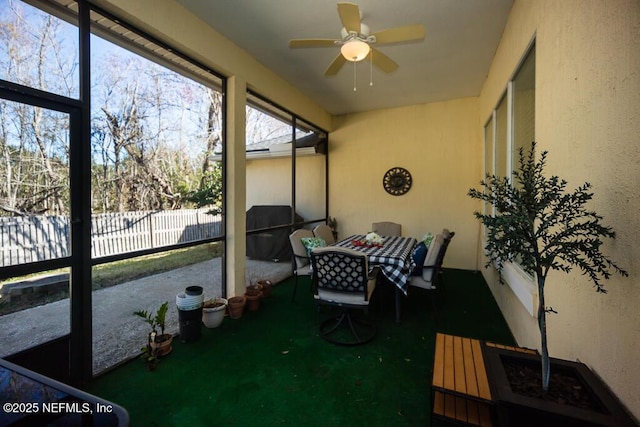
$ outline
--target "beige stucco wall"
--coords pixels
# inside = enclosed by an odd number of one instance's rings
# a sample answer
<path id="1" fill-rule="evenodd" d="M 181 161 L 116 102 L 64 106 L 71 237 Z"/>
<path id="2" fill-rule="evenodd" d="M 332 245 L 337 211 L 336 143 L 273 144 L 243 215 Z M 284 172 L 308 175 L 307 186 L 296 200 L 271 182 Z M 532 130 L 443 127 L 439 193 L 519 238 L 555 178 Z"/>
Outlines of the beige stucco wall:
<path id="1" fill-rule="evenodd" d="M 247 209 L 255 205 L 294 205 L 291 199 L 292 191 L 292 157 L 282 158 L 247 160 L 247 173 L 246 205 Z M 296 211 L 306 221 L 323 218 L 325 214 L 325 158 L 322 154 L 312 156 L 296 156 Z"/>
<path id="2" fill-rule="evenodd" d="M 475 204 L 465 193 L 479 182 L 482 150 L 477 97 L 443 102 L 345 115 L 334 119 L 335 131 L 330 134 L 330 166 L 329 173 L 330 215 L 337 217 L 339 236 L 369 232 L 373 221 L 393 221 L 403 224 L 403 235 L 421 237 L 428 231 L 438 233 L 445 227 L 456 232 L 445 261 L 445 266 L 453 268 L 475 269 L 478 230 L 472 215 Z M 390 196 L 382 186 L 383 175 L 389 169 L 396 166 L 406 168 L 412 174 L 413 186 L 409 192 L 401 196 Z"/>
<path id="3" fill-rule="evenodd" d="M 636 417 L 640 417 L 640 364 L 637 360 L 640 348 L 640 289 L 638 281 L 640 252 L 640 222 L 638 216 L 640 209 L 640 60 L 640 2 L 636 0 L 588 1 L 516 1 L 479 101 L 481 121 L 486 120 L 505 88 L 535 34 L 536 41 L 536 138 L 541 149 L 549 151 L 548 172 L 567 179 L 571 189 L 589 180 L 596 195 L 589 206 L 604 217 L 604 222 L 618 233 L 617 240 L 604 243 L 603 251 L 629 271 L 630 278 L 614 277 L 605 283 L 609 294 L 598 294 L 587 279 L 578 272 L 549 274 L 546 292 L 547 304 L 559 313 L 548 317 L 549 350 L 552 356 L 584 362 L 606 381 Z M 519 344 L 539 348 L 539 336 L 536 319 L 527 314 L 508 286 L 498 285 L 493 272 L 487 271 L 486 278 Z"/>

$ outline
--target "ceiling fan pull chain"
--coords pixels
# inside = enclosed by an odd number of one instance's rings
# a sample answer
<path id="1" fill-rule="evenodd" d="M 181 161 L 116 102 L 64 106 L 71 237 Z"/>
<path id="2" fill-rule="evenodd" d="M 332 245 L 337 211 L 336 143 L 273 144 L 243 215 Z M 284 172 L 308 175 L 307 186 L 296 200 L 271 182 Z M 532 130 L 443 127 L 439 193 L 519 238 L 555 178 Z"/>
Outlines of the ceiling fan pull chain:
<path id="1" fill-rule="evenodd" d="M 371 49 L 370 54 L 370 86 L 373 86 L 373 75 L 372 71 L 373 67 L 373 49 Z"/>
<path id="2" fill-rule="evenodd" d="M 354 92 L 357 91 L 356 85 L 357 81 L 356 64 L 358 63 L 355 61 L 353 62 L 354 66 L 354 88 L 353 90 Z"/>

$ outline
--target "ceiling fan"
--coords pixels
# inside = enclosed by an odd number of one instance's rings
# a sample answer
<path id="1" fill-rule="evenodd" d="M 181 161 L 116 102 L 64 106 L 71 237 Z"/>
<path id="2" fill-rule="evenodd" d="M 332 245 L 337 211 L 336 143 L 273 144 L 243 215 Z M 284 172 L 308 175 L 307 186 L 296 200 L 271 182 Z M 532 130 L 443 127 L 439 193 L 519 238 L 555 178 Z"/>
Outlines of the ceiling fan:
<path id="1" fill-rule="evenodd" d="M 368 26 L 361 22 L 361 13 L 358 5 L 350 3 L 337 3 L 338 14 L 343 25 L 341 32 L 341 39 L 295 39 L 289 41 L 289 48 L 311 48 L 340 46 L 341 53 L 334 59 L 325 72 L 325 76 L 331 76 L 337 74 L 342 67 L 347 61 L 356 62 L 369 58 L 374 66 L 386 73 L 390 73 L 398 69 L 398 64 L 371 45 L 387 44 L 423 40 L 425 36 L 425 31 L 423 25 L 419 24 L 393 28 L 371 33 Z"/>

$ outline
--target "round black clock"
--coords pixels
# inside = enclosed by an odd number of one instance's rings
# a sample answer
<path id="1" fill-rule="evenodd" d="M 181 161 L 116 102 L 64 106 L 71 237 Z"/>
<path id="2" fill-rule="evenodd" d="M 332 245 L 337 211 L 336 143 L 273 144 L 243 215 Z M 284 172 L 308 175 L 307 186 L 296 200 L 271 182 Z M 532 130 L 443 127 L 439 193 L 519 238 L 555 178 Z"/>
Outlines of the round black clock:
<path id="1" fill-rule="evenodd" d="M 395 167 L 388 170 L 383 177 L 383 187 L 389 194 L 397 196 L 405 194 L 411 188 L 412 182 L 412 177 L 408 170 L 400 167 Z"/>

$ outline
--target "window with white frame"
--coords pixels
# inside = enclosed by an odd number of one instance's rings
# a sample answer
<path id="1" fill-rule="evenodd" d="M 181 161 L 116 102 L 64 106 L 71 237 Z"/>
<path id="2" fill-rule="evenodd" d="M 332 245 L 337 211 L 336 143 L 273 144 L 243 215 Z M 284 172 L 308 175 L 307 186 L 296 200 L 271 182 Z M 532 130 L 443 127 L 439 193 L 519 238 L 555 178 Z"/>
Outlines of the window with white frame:
<path id="1" fill-rule="evenodd" d="M 519 152 L 522 147 L 526 152 L 535 138 L 535 45 L 531 46 L 513 77 L 508 83 L 506 90 L 488 119 L 484 128 L 485 146 L 485 175 L 494 175 L 511 179 L 515 168 L 519 167 Z M 533 293 L 536 289 L 532 286 L 533 278 L 521 268 L 517 261 L 506 263 L 503 270 L 503 279 L 509 285 L 531 315 L 535 314 Z M 491 206 L 485 205 L 484 209 L 487 214 Z"/>

